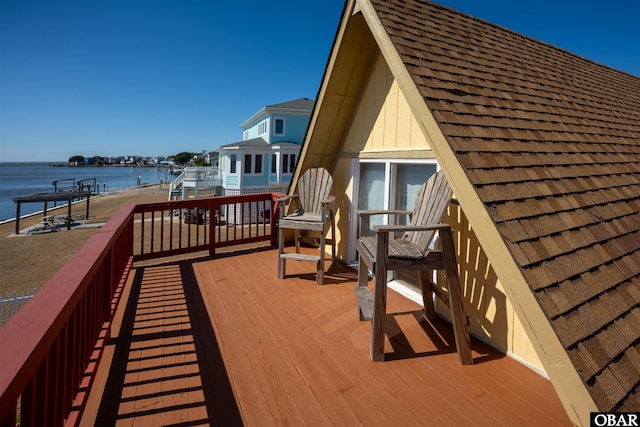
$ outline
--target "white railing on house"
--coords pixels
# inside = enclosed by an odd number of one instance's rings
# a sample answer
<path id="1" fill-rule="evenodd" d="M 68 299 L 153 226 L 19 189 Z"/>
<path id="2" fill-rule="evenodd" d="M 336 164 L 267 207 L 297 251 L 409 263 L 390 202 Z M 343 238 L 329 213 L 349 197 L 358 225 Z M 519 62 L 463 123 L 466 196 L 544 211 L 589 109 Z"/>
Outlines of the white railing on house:
<path id="1" fill-rule="evenodd" d="M 193 197 L 198 197 L 199 190 L 206 189 L 213 189 L 222 185 L 222 179 L 218 167 L 185 167 L 180 175 L 175 178 L 170 184 L 169 193 L 169 200 L 180 200 L 188 198 L 189 191 Z"/>
<path id="2" fill-rule="evenodd" d="M 23 292 L 14 291 L 12 296 L 10 295 L 0 297 L 0 328 L 2 327 L 34 296 L 37 290 L 35 287 L 32 291 L 21 291 Z"/>
<path id="3" fill-rule="evenodd" d="M 262 222 L 263 218 L 270 218 L 269 211 L 262 210 L 263 206 L 256 204 L 244 204 L 244 206 L 240 205 L 236 205 L 232 207 L 227 207 L 224 214 L 228 222 L 232 224 L 252 224 Z M 262 187 L 252 187 L 240 189 L 224 189 L 224 196 L 232 196 L 249 194 L 272 193 L 287 193 L 289 184 L 283 184 L 281 185 L 270 185 Z"/>

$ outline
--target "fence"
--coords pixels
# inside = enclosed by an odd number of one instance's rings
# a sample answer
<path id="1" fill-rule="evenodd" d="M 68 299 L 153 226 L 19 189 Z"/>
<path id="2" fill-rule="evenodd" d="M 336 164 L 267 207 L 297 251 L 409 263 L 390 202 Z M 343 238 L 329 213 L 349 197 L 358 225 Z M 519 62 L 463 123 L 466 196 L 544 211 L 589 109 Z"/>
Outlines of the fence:
<path id="1" fill-rule="evenodd" d="M 37 288 L 34 288 L 33 291 L 21 291 L 23 292 L 14 291 L 12 296 L 8 295 L 0 298 L 0 328 L 2 327 L 35 295 Z"/>

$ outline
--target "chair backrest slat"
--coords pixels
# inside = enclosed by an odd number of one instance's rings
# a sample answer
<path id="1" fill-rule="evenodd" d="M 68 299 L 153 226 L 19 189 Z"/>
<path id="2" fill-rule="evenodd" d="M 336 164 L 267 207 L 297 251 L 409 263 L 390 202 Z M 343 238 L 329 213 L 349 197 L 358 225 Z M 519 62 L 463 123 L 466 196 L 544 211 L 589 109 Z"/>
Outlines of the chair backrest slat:
<path id="1" fill-rule="evenodd" d="M 452 197 L 452 191 L 443 173 L 438 171 L 419 189 L 410 225 L 419 225 L 436 224 L 440 222 L 446 211 Z M 434 236 L 435 231 L 417 231 L 415 232 L 408 232 L 404 234 L 403 238 L 409 240 L 420 248 L 425 253 Z"/>
<path id="2" fill-rule="evenodd" d="M 298 180 L 298 192 L 300 203 L 304 212 L 311 213 L 321 213 L 321 201 L 329 197 L 333 181 L 332 177 L 326 169 L 317 167 L 308 169 Z"/>

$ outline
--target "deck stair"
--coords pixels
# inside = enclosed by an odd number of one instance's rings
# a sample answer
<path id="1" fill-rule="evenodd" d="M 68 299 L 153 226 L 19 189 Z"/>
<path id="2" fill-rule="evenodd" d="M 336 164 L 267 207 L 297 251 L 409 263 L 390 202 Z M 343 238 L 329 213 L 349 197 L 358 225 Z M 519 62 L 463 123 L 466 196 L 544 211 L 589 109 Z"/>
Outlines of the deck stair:
<path id="1" fill-rule="evenodd" d="M 181 200 L 182 198 L 182 187 L 183 187 L 182 183 L 180 183 L 174 187 L 170 192 L 169 201 L 177 200 Z"/>

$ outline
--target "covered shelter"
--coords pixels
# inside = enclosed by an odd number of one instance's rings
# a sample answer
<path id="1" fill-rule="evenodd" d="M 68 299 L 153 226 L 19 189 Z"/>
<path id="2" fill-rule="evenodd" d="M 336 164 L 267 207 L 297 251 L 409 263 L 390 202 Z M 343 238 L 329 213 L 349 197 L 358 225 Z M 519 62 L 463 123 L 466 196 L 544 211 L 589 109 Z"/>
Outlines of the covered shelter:
<path id="1" fill-rule="evenodd" d="M 73 200 L 81 199 L 86 197 L 86 218 L 89 218 L 89 200 L 91 195 L 91 191 L 70 191 L 66 192 L 38 193 L 31 195 L 14 198 L 12 199 L 16 204 L 16 218 L 15 233 L 19 235 L 20 225 L 20 219 L 21 203 L 44 202 L 43 217 L 47 217 L 48 202 L 67 202 L 67 214 L 65 218 L 67 229 L 70 229 L 72 220 L 71 216 L 72 204 Z"/>

